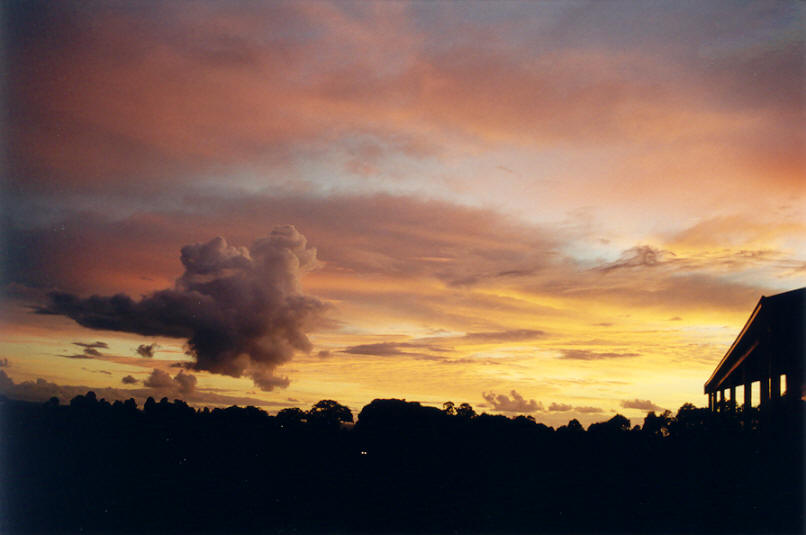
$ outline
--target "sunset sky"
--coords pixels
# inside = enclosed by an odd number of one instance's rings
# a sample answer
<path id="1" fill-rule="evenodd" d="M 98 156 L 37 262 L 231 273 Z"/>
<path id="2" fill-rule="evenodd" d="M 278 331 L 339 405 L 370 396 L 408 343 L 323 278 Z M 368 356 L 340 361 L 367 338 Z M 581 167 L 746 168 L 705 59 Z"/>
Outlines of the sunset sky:
<path id="1" fill-rule="evenodd" d="M 0 328 L 0 393 L 25 399 L 70 398 L 91 388 L 107 399 L 183 398 L 196 405 L 255 404 L 271 411 L 333 398 L 357 411 L 372 399 L 395 397 L 440 406 L 444 401 L 469 402 L 479 413 L 528 414 L 554 427 L 575 418 L 586 424 L 622 413 L 638 424 L 648 410 L 676 409 L 687 400 L 704 405 L 703 385 L 761 297 L 806 285 L 805 4 L 796 2 L 171 2 L 21 2 L 6 8 L 4 99 L 7 105 L 2 216 L 3 259 Z"/>

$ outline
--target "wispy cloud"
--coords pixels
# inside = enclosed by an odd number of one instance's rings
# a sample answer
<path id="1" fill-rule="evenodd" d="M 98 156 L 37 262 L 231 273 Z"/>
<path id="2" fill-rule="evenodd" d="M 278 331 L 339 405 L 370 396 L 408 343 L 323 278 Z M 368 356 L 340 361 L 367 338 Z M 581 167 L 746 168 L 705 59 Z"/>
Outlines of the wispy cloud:
<path id="1" fill-rule="evenodd" d="M 596 360 L 624 358 L 636 357 L 640 354 L 633 352 L 598 352 L 581 349 L 563 349 L 559 358 L 573 360 L 588 360 L 592 361 Z"/>

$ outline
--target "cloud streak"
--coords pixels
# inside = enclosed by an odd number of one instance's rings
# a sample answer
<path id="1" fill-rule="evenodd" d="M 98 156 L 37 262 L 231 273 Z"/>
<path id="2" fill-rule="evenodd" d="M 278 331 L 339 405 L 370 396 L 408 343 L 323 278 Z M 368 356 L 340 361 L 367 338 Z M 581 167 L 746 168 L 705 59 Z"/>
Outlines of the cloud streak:
<path id="1" fill-rule="evenodd" d="M 639 356 L 639 354 L 634 352 L 598 352 L 580 349 L 563 349 L 560 358 L 570 360 L 580 360 L 591 361 L 607 359 L 611 359 L 630 358 Z"/>

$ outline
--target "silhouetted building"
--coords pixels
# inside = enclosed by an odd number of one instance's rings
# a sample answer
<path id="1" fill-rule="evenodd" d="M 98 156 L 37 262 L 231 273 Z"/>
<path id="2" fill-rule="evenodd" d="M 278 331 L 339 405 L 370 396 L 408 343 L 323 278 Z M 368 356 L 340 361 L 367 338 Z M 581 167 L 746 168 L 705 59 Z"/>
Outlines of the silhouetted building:
<path id="1" fill-rule="evenodd" d="M 743 328 L 704 386 L 711 409 L 726 408 L 733 410 L 736 406 L 736 386 L 744 385 L 743 405 L 745 409 L 752 407 L 752 388 L 760 388 L 760 403 L 762 407 L 775 404 L 783 397 L 800 399 L 804 392 L 804 361 L 806 357 L 804 342 L 806 335 L 806 287 L 767 297 L 762 296 Z M 730 392 L 730 400 L 726 396 L 726 391 Z"/>

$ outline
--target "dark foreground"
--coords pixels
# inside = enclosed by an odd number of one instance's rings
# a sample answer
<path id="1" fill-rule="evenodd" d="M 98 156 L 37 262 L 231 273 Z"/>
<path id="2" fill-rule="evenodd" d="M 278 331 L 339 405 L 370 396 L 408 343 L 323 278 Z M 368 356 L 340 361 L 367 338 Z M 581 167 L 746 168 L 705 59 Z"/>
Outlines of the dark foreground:
<path id="1" fill-rule="evenodd" d="M 554 430 L 527 419 L 448 412 L 394 400 L 377 400 L 363 409 L 353 429 L 338 426 L 346 417 L 330 405 L 316 414 L 288 411 L 276 418 L 254 408 L 198 412 L 181 403 L 150 403 L 141 411 L 131 403 L 113 405 L 82 396 L 69 406 L 0 400 L 2 433 L 0 532 L 196 533 L 200 532 L 335 533 L 351 532 L 374 533 L 701 533 L 801 533 L 803 529 L 803 477 L 800 406 L 775 415 L 756 415 L 749 426 L 743 420 L 684 405 L 676 415 L 648 416 L 642 428 L 631 428 L 621 416 L 585 431 L 573 424 Z"/>

